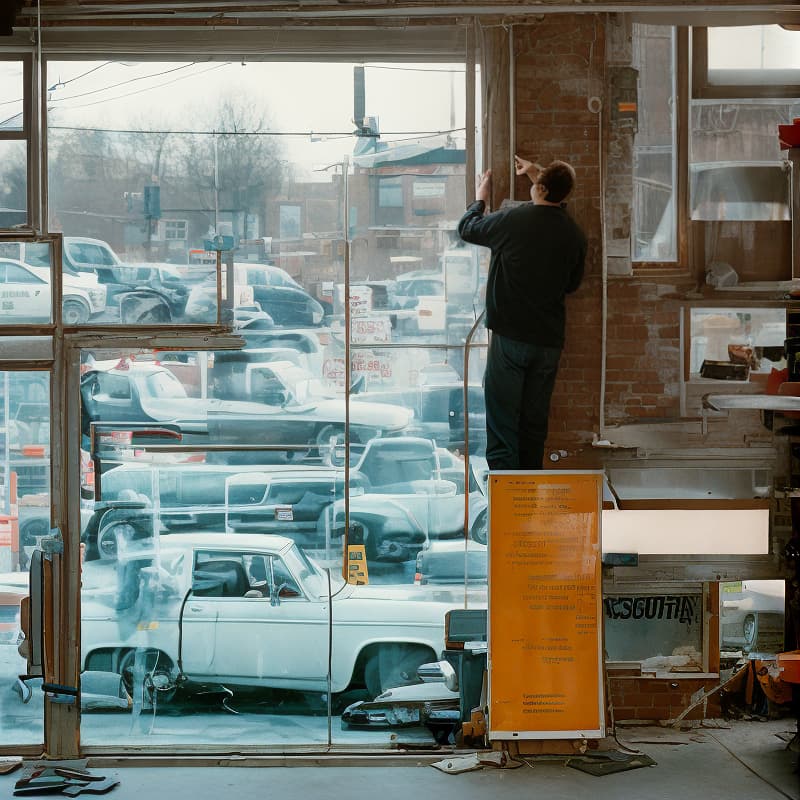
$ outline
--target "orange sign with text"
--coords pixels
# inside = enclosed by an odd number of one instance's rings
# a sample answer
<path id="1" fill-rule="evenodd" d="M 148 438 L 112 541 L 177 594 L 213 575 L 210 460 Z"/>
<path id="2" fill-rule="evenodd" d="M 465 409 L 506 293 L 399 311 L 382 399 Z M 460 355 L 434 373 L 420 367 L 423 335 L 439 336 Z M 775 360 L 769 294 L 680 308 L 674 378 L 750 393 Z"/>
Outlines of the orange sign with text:
<path id="1" fill-rule="evenodd" d="M 605 735 L 602 657 L 602 594 L 600 534 L 602 472 L 593 471 L 539 471 L 535 472 L 491 472 L 489 480 L 490 527 L 489 634 L 489 738 L 494 739 L 518 739 L 597 738 Z"/>

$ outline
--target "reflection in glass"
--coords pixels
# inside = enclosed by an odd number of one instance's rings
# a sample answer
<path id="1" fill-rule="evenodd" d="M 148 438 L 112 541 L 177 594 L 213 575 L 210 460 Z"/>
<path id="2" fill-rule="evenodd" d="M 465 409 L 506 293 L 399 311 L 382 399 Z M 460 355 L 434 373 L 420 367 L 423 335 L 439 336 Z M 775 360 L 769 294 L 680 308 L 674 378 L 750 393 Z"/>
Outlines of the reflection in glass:
<path id="1" fill-rule="evenodd" d="M 675 261 L 677 256 L 677 223 L 675 215 L 675 121 L 673 112 L 675 97 L 675 54 L 674 31 L 673 27 L 636 24 L 634 28 L 634 64 L 639 72 L 639 100 L 637 106 L 637 124 L 634 136 L 633 167 L 634 195 L 633 209 L 632 254 L 634 261 Z"/>
<path id="2" fill-rule="evenodd" d="M 0 695 L 0 742 L 3 746 L 41 742 L 43 738 L 43 694 L 40 690 L 41 679 L 32 679 L 26 684 L 16 679 L 27 672 L 26 663 L 17 650 L 21 642 L 19 609 L 22 597 L 28 594 L 28 570 L 32 552 L 50 529 L 49 479 L 50 475 L 50 437 L 49 374 L 42 372 L 1 372 L 0 380 L 0 533 L 0 677 L 4 690 Z"/>
<path id="3" fill-rule="evenodd" d="M 24 89 L 23 78 L 23 65 L 21 61 L 14 61 L 0 60 L 0 106 L 2 110 L 0 114 L 0 129 L 7 131 L 24 131 L 23 106 Z"/>
<path id="4" fill-rule="evenodd" d="M 446 610 L 485 602 L 485 581 L 469 570 L 470 586 L 461 579 L 415 581 L 418 555 L 429 549 L 467 549 L 481 560 L 487 539 L 482 404 L 485 329 L 468 355 L 470 393 L 465 411 L 463 384 L 466 337 L 481 309 L 488 254 L 460 246 L 454 231 L 465 205 L 462 65 L 363 67 L 369 117 L 352 133 L 353 64 L 214 64 L 219 75 L 184 64 L 187 99 L 201 87 L 203 102 L 152 131 L 111 130 L 72 119 L 68 101 L 55 101 L 51 115 L 51 206 L 65 233 L 65 252 L 75 265 L 95 272 L 110 294 L 105 320 L 137 324 L 142 319 L 205 323 L 217 319 L 216 245 L 221 262 L 231 272 L 221 290 L 232 301 L 235 331 L 246 341 L 241 352 L 85 352 L 81 366 L 83 539 L 86 549 L 82 630 L 85 668 L 119 675 L 132 698 L 133 715 L 83 714 L 83 742 L 148 742 L 156 732 L 176 742 L 304 744 L 329 740 L 327 715 L 400 684 L 416 685 L 418 665 L 439 658 Z M 90 175 L 102 176 L 102 192 L 82 194 L 81 203 L 119 205 L 124 227 L 76 226 L 71 196 Z M 369 586 L 343 585 L 344 545 L 361 541 Z M 335 723 L 335 741 L 388 743 L 391 729 L 341 731 Z M 222 116 L 198 114 L 229 90 L 233 77 L 244 90 Z M 330 103 L 296 103 L 297 85 Z M 234 728 L 218 725 L 218 711 L 238 710 Z M 419 106 L 420 82 L 443 103 Z M 165 296 L 175 272 L 186 296 Z M 158 64 L 105 67 L 154 73 Z M 150 317 L 137 317 L 125 301 L 133 296 Z M 329 635 L 332 641 L 330 687 L 326 679 Z M 89 64 L 59 64 L 79 75 Z M 88 141 L 102 158 L 85 158 Z M 346 331 L 345 304 L 354 322 Z"/>
<path id="5" fill-rule="evenodd" d="M 715 27 L 708 28 L 708 66 L 712 83 L 769 84 L 775 80 L 775 71 L 800 70 L 800 36 L 797 31 L 788 30 L 779 25 L 761 25 L 757 26 Z"/>
<path id="6" fill-rule="evenodd" d="M 697 377 L 747 381 L 759 375 L 763 376 L 780 367 L 784 359 L 784 341 L 786 337 L 785 309 L 779 308 L 692 308 L 690 315 L 690 376 Z"/>
<path id="7" fill-rule="evenodd" d="M 0 208 L 0 228 L 11 228 L 15 226 L 28 224 L 28 182 L 26 141 L 20 141 L 8 140 L 0 142 L 0 195 L 3 199 Z"/>

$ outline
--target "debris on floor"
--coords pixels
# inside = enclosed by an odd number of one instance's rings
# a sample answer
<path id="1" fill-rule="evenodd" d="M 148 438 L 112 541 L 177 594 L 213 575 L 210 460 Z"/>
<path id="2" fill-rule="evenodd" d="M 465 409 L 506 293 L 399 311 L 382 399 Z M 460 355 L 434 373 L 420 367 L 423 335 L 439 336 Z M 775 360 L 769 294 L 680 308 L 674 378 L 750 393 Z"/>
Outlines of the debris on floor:
<path id="1" fill-rule="evenodd" d="M 53 795 L 59 793 L 63 795 L 73 797 L 83 794 L 106 794 L 121 782 L 117 778 L 96 774 L 87 769 L 85 760 L 74 760 L 70 761 L 38 761 L 25 765 L 23 775 L 15 783 L 14 796 Z"/>
<path id="2" fill-rule="evenodd" d="M 475 752 L 465 756 L 456 756 L 430 764 L 435 768 L 448 774 L 459 774 L 465 772 L 479 770 L 487 767 L 503 769 L 514 769 L 523 766 L 523 762 L 510 757 L 506 751 Z"/>
<path id="3" fill-rule="evenodd" d="M 566 765 L 594 776 L 602 776 L 649 766 L 655 766 L 657 762 L 645 754 L 626 753 L 618 751 L 605 751 L 591 754 L 587 753 L 576 757 L 571 757 L 567 760 Z"/>

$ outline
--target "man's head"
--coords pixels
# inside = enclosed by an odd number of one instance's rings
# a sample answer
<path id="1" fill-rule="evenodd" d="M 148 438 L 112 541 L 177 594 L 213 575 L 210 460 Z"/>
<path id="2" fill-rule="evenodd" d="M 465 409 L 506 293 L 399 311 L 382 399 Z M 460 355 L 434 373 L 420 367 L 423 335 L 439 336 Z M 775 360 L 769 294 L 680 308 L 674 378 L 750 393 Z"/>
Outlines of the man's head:
<path id="1" fill-rule="evenodd" d="M 567 162 L 556 160 L 540 171 L 531 189 L 532 199 L 557 205 L 565 201 L 574 188 L 576 180 L 575 171 Z"/>

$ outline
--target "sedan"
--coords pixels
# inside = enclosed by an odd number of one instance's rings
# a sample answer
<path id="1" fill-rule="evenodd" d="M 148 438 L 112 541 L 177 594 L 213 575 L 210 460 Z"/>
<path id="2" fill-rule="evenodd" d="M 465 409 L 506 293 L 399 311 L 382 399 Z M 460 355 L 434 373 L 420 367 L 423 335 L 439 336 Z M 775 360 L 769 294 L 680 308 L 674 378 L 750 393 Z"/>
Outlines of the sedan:
<path id="1" fill-rule="evenodd" d="M 417 682 L 416 667 L 436 659 L 443 648 L 445 614 L 460 604 L 455 596 L 451 602 L 433 598 L 424 587 L 379 587 L 346 585 L 337 573 L 323 570 L 288 538 L 263 534 L 186 534 L 145 541 L 108 559 L 86 562 L 82 574 L 82 668 L 119 672 L 130 688 L 137 673 L 148 689 L 166 700 L 177 686 L 217 682 L 229 685 L 326 692 L 330 668 L 330 691 L 338 693 L 350 686 L 365 685 L 373 698 L 388 688 Z"/>

